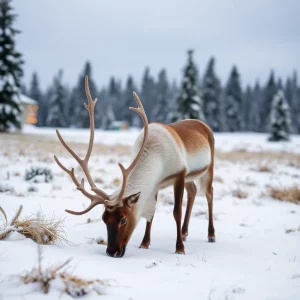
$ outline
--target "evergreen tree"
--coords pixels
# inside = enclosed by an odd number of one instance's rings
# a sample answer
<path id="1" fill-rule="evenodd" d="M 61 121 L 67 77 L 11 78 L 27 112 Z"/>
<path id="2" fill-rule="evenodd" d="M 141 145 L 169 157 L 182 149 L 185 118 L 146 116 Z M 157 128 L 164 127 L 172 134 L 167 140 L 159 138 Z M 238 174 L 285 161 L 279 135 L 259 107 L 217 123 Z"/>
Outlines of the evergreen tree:
<path id="1" fill-rule="evenodd" d="M 132 76 L 129 76 L 127 80 L 126 87 L 123 96 L 124 108 L 122 112 L 122 116 L 121 120 L 123 120 L 127 122 L 129 126 L 132 126 L 133 124 L 133 120 L 134 114 L 129 109 L 129 107 L 134 106 L 135 106 L 135 103 L 133 97 L 133 93 L 135 90 L 135 88 Z"/>
<path id="2" fill-rule="evenodd" d="M 290 116 L 290 112 L 288 103 L 285 98 L 283 90 L 279 90 L 277 94 L 275 95 L 272 103 L 272 107 L 270 117 L 270 134 L 269 141 L 279 141 L 283 140 L 285 141 L 289 140 L 290 125 L 291 123 Z"/>
<path id="3" fill-rule="evenodd" d="M 154 78 L 150 75 L 150 71 L 148 67 L 145 70 L 142 81 L 141 96 L 141 100 L 143 104 L 145 111 L 147 114 L 150 123 L 153 119 L 153 109 L 155 108 L 156 102 L 156 86 Z"/>
<path id="4" fill-rule="evenodd" d="M 253 92 L 252 92 L 251 106 L 249 113 L 249 117 L 248 130 L 256 132 L 260 131 L 261 122 L 260 121 L 260 106 L 262 102 L 262 91 L 259 82 L 257 81 L 254 88 Z"/>
<path id="5" fill-rule="evenodd" d="M 92 97 L 95 98 L 95 95 L 97 95 L 97 89 L 92 77 L 92 68 L 90 62 L 87 61 L 85 64 L 84 69 L 81 75 L 79 76 L 77 85 L 71 92 L 72 96 L 71 100 L 69 107 L 69 112 L 72 125 L 78 128 L 89 128 L 90 124 L 90 120 L 88 112 L 85 108 L 84 105 L 87 101 L 85 89 L 85 77 L 87 74 L 89 81 L 89 86 Z"/>
<path id="6" fill-rule="evenodd" d="M 156 88 L 157 97 L 156 102 L 155 108 L 153 110 L 153 119 L 155 122 L 168 123 L 168 118 L 170 110 L 169 100 L 170 98 L 169 85 L 167 77 L 166 69 L 162 69 L 159 73 Z"/>
<path id="7" fill-rule="evenodd" d="M 20 115 L 21 112 L 19 100 L 19 93 L 21 86 L 21 78 L 23 74 L 22 66 L 24 62 L 23 62 L 21 54 L 15 49 L 15 36 L 21 31 L 14 29 L 13 24 L 17 17 L 13 12 L 11 5 L 11 0 L 0 0 L 0 59 L 1 63 L 0 68 L 0 131 L 7 131 L 12 126 L 19 128 L 21 128 Z"/>
<path id="8" fill-rule="evenodd" d="M 243 98 L 242 113 L 243 113 L 242 117 L 243 121 L 243 126 L 244 124 L 243 130 L 248 131 L 250 131 L 251 130 L 250 117 L 252 114 L 252 109 L 254 109 L 254 105 L 253 100 L 254 102 L 253 92 L 250 85 L 247 85 L 244 97 Z"/>
<path id="9" fill-rule="evenodd" d="M 266 132 L 268 128 L 270 112 L 273 99 L 275 94 L 276 94 L 277 88 L 276 86 L 274 72 L 272 71 L 269 78 L 264 91 L 263 100 L 261 104 L 260 111 L 261 128 L 260 131 Z"/>
<path id="10" fill-rule="evenodd" d="M 66 98 L 66 90 L 64 86 L 63 85 L 62 80 L 63 72 L 60 70 L 58 74 L 54 79 L 53 86 L 51 90 L 52 91 L 52 95 L 51 95 L 49 108 L 46 125 L 52 127 L 64 127 L 67 125 L 65 113 Z"/>
<path id="11" fill-rule="evenodd" d="M 295 72 L 294 71 L 292 83 L 293 87 L 291 99 L 291 108 L 292 116 L 291 114 L 292 120 L 293 133 L 300 133 L 300 88 L 298 87 L 297 78 L 297 73 Z"/>
<path id="12" fill-rule="evenodd" d="M 45 109 L 43 101 L 43 97 L 42 93 L 40 89 L 38 76 L 36 72 L 35 71 L 32 75 L 31 83 L 30 84 L 29 97 L 30 97 L 37 102 L 39 106 L 38 115 L 38 121 L 37 125 L 39 126 L 43 126 L 45 125 L 43 122 L 45 113 Z"/>
<path id="13" fill-rule="evenodd" d="M 242 113 L 241 106 L 242 108 L 243 98 L 242 91 L 240 81 L 240 76 L 236 66 L 233 66 L 226 88 L 225 97 L 225 108 L 226 124 L 227 130 L 232 132 L 236 131 L 240 131 L 242 128 Z"/>
<path id="14" fill-rule="evenodd" d="M 193 60 L 193 50 L 188 50 L 188 60 L 187 64 L 184 69 L 184 73 L 180 91 L 177 99 L 176 108 L 176 112 L 174 116 L 177 120 L 184 119 L 199 119 L 204 121 L 203 107 L 203 103 L 201 97 L 198 87 L 198 72 L 195 64 Z"/>
<path id="15" fill-rule="evenodd" d="M 111 115 L 113 115 L 115 119 L 120 120 L 122 119 L 125 108 L 121 98 L 121 85 L 119 81 L 118 83 L 114 76 L 113 75 L 110 79 L 109 83 L 108 94 L 108 101 L 107 105 L 110 106 L 109 110 L 107 106 L 107 108 Z"/>
<path id="16" fill-rule="evenodd" d="M 215 73 L 214 66 L 215 61 L 213 57 L 209 61 L 203 80 L 203 99 L 204 113 L 206 120 L 207 124 L 215 131 L 220 131 L 221 127 L 220 112 L 220 95 L 221 89 L 219 80 Z"/>

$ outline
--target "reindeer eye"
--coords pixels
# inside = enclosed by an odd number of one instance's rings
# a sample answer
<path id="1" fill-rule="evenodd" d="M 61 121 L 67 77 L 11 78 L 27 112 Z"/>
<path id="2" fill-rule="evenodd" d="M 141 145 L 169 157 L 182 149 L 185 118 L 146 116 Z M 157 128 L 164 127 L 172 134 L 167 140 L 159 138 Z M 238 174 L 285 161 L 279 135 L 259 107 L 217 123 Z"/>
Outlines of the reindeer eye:
<path id="1" fill-rule="evenodd" d="M 126 218 L 122 218 L 124 219 L 121 219 L 120 224 L 123 225 L 126 223 Z"/>

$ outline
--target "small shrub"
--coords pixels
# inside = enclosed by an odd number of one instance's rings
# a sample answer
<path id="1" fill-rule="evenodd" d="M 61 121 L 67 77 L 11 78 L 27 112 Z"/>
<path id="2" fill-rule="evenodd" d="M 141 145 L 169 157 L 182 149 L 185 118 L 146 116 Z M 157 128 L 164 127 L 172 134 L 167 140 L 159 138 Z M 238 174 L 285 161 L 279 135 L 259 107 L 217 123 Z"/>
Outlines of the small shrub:
<path id="1" fill-rule="evenodd" d="M 41 214 L 38 219 L 36 216 L 31 216 L 21 219 L 20 216 L 24 207 L 20 206 L 17 212 L 14 217 L 9 224 L 5 211 L 0 206 L 0 211 L 4 217 L 4 225 L 0 229 L 0 240 L 5 238 L 12 232 L 17 232 L 34 241 L 39 244 L 53 244 L 57 241 L 63 241 L 67 242 L 63 228 L 62 230 L 63 220 L 59 219 L 57 220 L 53 217 L 50 219 L 46 219 L 45 215 Z"/>
<path id="2" fill-rule="evenodd" d="M 248 197 L 248 193 L 244 191 L 239 188 L 237 188 L 237 189 L 233 191 L 233 196 L 238 198 L 240 199 L 244 199 Z"/>
<path id="3" fill-rule="evenodd" d="M 298 204 L 300 204 L 300 189 L 297 185 L 290 187 L 286 188 L 274 187 L 271 187 L 269 190 L 269 195 L 273 198 L 283 201 L 290 202 Z"/>
<path id="4" fill-rule="evenodd" d="M 52 172 L 49 168 L 43 167 L 32 167 L 28 170 L 26 170 L 25 176 L 25 180 L 27 181 L 31 181 L 35 183 L 44 182 L 48 183 L 49 182 L 53 180 L 53 177 Z"/>
<path id="5" fill-rule="evenodd" d="M 0 193 L 11 192 L 15 191 L 14 190 L 14 188 L 8 184 L 2 183 L 0 183 Z"/>
<path id="6" fill-rule="evenodd" d="M 37 187 L 33 186 L 29 186 L 27 190 L 29 192 L 38 192 L 38 191 Z"/>

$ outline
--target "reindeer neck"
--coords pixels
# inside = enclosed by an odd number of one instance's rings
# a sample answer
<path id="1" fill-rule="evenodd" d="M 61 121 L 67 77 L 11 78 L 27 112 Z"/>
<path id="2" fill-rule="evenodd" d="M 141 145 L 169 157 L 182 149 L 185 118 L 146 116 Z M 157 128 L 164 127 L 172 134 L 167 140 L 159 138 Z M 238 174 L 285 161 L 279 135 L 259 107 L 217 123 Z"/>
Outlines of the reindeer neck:
<path id="1" fill-rule="evenodd" d="M 152 213 L 151 209 L 155 209 L 155 195 L 157 192 L 157 188 L 158 184 L 161 180 L 161 173 L 162 166 L 158 163 L 151 159 L 142 159 L 140 163 L 136 167 L 129 176 L 124 196 L 128 196 L 136 193 L 141 192 L 140 198 L 136 204 L 135 208 L 136 212 L 136 220 L 138 221 L 141 216 L 148 218 L 148 217 L 144 215 L 145 213 L 151 215 Z"/>

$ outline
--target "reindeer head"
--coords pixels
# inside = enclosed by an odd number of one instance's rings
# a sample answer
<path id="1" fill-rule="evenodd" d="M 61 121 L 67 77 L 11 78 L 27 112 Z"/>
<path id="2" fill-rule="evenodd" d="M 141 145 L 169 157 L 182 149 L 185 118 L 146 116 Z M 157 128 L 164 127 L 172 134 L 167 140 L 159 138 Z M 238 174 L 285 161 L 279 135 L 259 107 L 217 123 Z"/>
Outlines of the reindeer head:
<path id="1" fill-rule="evenodd" d="M 59 167 L 65 171 L 69 175 L 79 191 L 91 201 L 88 208 L 80 212 L 66 210 L 69 214 L 80 215 L 87 213 L 98 204 L 103 204 L 105 208 L 102 218 L 107 227 L 108 240 L 108 244 L 106 252 L 108 256 L 121 257 L 125 254 L 126 246 L 136 225 L 137 221 L 135 215 L 135 206 L 140 196 L 140 191 L 134 194 L 124 197 L 128 177 L 131 172 L 138 163 L 144 150 L 148 136 L 148 120 L 142 104 L 135 92 L 133 94 L 135 100 L 138 106 L 137 108 L 130 107 L 129 109 L 138 113 L 142 118 L 144 125 L 144 138 L 140 149 L 137 155 L 129 167 L 126 170 L 120 162 L 119 164 L 123 177 L 121 189 L 110 196 L 96 186 L 88 170 L 88 162 L 92 151 L 94 139 L 94 109 L 97 99 L 93 101 L 90 92 L 88 82 L 88 78 L 86 75 L 85 80 L 85 88 L 88 101 L 88 104 L 83 104 L 89 113 L 90 119 L 90 137 L 88 149 L 85 158 L 81 159 L 64 141 L 58 130 L 56 130 L 57 135 L 61 143 L 76 160 L 83 170 L 91 188 L 94 194 L 89 193 L 84 186 L 84 179 L 79 183 L 74 172 L 74 167 L 70 170 L 63 166 L 55 155 L 54 158 Z"/>

